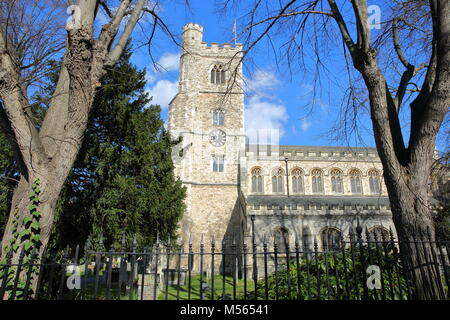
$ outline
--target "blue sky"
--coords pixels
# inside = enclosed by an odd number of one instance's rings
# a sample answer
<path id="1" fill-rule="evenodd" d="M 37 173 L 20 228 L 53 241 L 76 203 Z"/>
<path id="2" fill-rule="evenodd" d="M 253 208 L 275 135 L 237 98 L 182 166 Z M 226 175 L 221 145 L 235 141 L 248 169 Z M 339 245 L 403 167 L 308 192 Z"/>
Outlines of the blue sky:
<path id="1" fill-rule="evenodd" d="M 287 145 L 331 145 L 374 146 L 371 122 L 367 113 L 363 110 L 359 111 L 357 134 L 352 134 L 350 139 L 344 139 L 343 135 L 333 127 L 340 118 L 341 107 L 348 84 L 348 75 L 341 48 L 339 45 L 340 37 L 336 37 L 336 43 L 331 43 L 328 51 L 323 53 L 323 64 L 329 70 L 317 80 L 315 69 L 317 64 L 314 57 L 305 56 L 306 70 L 298 68 L 291 74 L 284 62 L 277 64 L 271 49 L 264 41 L 251 52 L 244 64 L 244 76 L 250 85 L 245 101 L 246 128 L 268 127 L 280 129 L 281 135 L 280 143 Z M 131 60 L 141 69 L 147 68 L 147 90 L 153 97 L 153 102 L 162 106 L 163 110 L 162 115 L 163 119 L 167 119 L 167 104 L 177 91 L 179 59 L 180 48 L 171 41 L 162 32 L 158 32 L 153 42 L 152 51 L 154 59 L 165 68 L 158 71 L 154 69 L 146 47 L 137 48 Z M 238 18 L 237 30 L 239 34 L 239 17 L 218 15 L 215 1 L 190 0 L 190 8 L 186 8 L 183 0 L 162 2 L 159 14 L 180 40 L 182 28 L 188 22 L 200 23 L 204 28 L 203 41 L 223 43 L 232 41 L 234 19 Z M 135 31 L 136 47 L 144 32 L 148 34 L 149 30 Z M 442 150 L 447 144 L 441 140 L 438 144 L 438 149 Z M 404 117 L 405 127 L 408 122 L 408 116 L 406 112 Z M 357 73 L 353 71 L 353 76 L 358 77 Z"/>

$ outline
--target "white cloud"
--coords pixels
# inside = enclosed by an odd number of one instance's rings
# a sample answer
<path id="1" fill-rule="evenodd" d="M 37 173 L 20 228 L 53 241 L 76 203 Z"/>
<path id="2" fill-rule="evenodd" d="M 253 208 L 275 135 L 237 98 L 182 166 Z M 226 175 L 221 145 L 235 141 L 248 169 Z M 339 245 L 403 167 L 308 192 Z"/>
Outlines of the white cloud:
<path id="1" fill-rule="evenodd" d="M 152 98 L 151 104 L 156 104 L 160 105 L 162 109 L 167 108 L 169 103 L 173 98 L 176 94 L 178 90 L 178 81 L 172 82 L 168 80 L 158 80 L 154 86 L 147 90 L 147 91 Z"/>
<path id="2" fill-rule="evenodd" d="M 275 74 L 271 71 L 258 69 L 254 73 L 252 78 L 245 78 L 245 88 L 246 92 L 252 94 L 266 97 L 268 92 L 273 90 L 279 85 L 280 81 L 277 79 Z"/>
<path id="3" fill-rule="evenodd" d="M 153 64 L 146 68 L 146 77 L 147 83 L 152 83 L 159 77 L 169 72 L 178 71 L 179 69 L 180 57 L 180 53 L 164 53 L 156 63 L 156 66 Z"/>
<path id="4" fill-rule="evenodd" d="M 160 58 L 157 63 L 157 65 L 158 71 L 163 72 L 179 71 L 180 54 L 178 53 L 164 53 Z"/>
<path id="5" fill-rule="evenodd" d="M 277 101 L 271 93 L 277 88 L 280 82 L 272 71 L 260 70 L 255 71 L 252 78 L 246 79 L 246 89 L 250 96 L 247 100 L 245 109 L 246 129 L 246 133 L 250 140 L 251 144 L 256 143 L 257 138 L 259 143 L 263 143 L 280 144 L 277 140 L 285 134 L 284 126 L 288 119 L 288 115 L 286 107 L 281 102 Z M 255 137 L 258 133 L 258 138 Z"/>
<path id="6" fill-rule="evenodd" d="M 147 70 L 145 77 L 146 82 L 149 84 L 153 83 L 157 78 L 155 75 Z"/>
<path id="7" fill-rule="evenodd" d="M 255 132 L 259 132 L 259 143 L 268 143 L 268 135 L 272 134 L 276 137 L 282 137 L 285 132 L 283 127 L 288 118 L 287 110 L 283 105 L 267 101 L 263 101 L 260 97 L 256 96 L 249 99 L 245 109 L 246 130 L 251 142 L 256 140 Z M 278 144 L 277 142 L 271 141 L 272 144 Z"/>
<path id="8" fill-rule="evenodd" d="M 305 132 L 310 128 L 312 124 L 308 119 L 304 118 L 305 119 L 301 119 L 301 124 L 300 126 L 303 132 Z"/>

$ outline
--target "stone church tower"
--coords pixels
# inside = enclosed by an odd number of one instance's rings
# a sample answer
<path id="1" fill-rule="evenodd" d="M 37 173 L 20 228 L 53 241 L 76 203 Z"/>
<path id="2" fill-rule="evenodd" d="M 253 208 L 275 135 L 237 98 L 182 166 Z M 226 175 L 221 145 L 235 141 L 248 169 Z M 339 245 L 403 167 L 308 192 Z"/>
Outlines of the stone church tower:
<path id="1" fill-rule="evenodd" d="M 240 169 L 239 158 L 245 151 L 244 110 L 244 101 L 241 56 L 242 45 L 231 46 L 227 44 L 220 45 L 216 43 L 209 44 L 202 42 L 203 27 L 197 24 L 189 23 L 183 29 L 179 84 L 179 91 L 169 105 L 169 130 L 174 138 L 182 137 L 182 141 L 172 155 L 176 174 L 187 188 L 186 210 L 180 225 L 181 241 L 186 245 L 191 237 L 195 248 L 199 245 L 202 236 L 208 248 L 213 236 L 220 251 L 222 239 L 235 239 L 237 243 L 242 242 L 244 218 L 242 199 L 240 195 L 239 180 Z"/>

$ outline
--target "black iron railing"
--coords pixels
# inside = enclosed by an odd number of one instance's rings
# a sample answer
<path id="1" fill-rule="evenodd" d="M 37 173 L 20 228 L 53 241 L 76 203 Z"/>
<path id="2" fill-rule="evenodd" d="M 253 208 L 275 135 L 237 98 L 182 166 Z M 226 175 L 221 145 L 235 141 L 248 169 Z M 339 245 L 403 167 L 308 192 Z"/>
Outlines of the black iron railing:
<path id="1" fill-rule="evenodd" d="M 249 300 L 257 299 L 268 300 L 296 299 L 303 300 L 408 300 L 420 297 L 419 290 L 428 290 L 432 296 L 448 298 L 450 274 L 448 242 L 435 241 L 428 233 L 413 236 L 409 239 L 395 240 L 393 233 L 377 235 L 357 230 L 357 234 L 351 233 L 345 238 L 329 239 L 326 246 L 316 240 L 310 246 L 295 239 L 294 243 L 274 243 L 264 240 L 259 244 L 239 244 L 234 241 L 222 241 L 219 245 L 213 240 L 207 244 L 202 241 L 195 247 L 191 241 L 186 248 L 157 242 L 150 248 L 137 249 L 134 243 L 128 249 L 123 242 L 121 248 L 105 250 L 100 242 L 94 246 L 89 243 L 82 251 L 78 246 L 72 250 L 67 248 L 60 259 L 43 258 L 39 260 L 33 257 L 24 262 L 22 254 L 16 262 L 11 261 L 12 253 L 7 254 L 7 264 L 0 264 L 0 296 L 4 299 L 43 299 L 96 300 L 100 299 L 143 300 L 207 300 L 226 299 Z M 417 257 L 412 264 L 401 257 L 402 245 L 415 250 Z"/>

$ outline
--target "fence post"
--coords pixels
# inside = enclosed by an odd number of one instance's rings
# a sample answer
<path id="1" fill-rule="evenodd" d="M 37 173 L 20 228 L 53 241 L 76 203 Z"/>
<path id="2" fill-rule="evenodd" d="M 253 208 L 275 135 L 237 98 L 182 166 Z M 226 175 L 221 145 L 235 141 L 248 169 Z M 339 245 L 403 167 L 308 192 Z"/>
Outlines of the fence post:
<path id="1" fill-rule="evenodd" d="M 342 249 L 342 253 L 344 268 L 345 284 L 346 300 L 349 300 L 350 298 L 350 289 L 348 275 L 347 268 L 348 268 L 347 264 L 346 253 L 346 242 L 344 239 L 342 233 L 341 235 Z"/>
<path id="2" fill-rule="evenodd" d="M 200 300 L 203 300 L 203 288 L 204 290 L 203 283 L 203 271 L 204 245 L 204 237 L 202 233 L 200 244 L 200 275 L 199 288 Z"/>
<path id="3" fill-rule="evenodd" d="M 307 290 L 308 300 L 312 300 L 311 289 L 310 268 L 310 260 L 309 262 L 310 254 L 310 246 L 305 242 L 307 241 L 303 241 L 303 250 L 305 257 L 307 277 Z"/>
<path id="4" fill-rule="evenodd" d="M 227 240 L 223 239 L 222 244 L 222 300 L 225 300 L 226 296 L 226 284 L 225 280 L 226 270 L 225 255 L 226 245 L 226 241 Z"/>
<path id="5" fill-rule="evenodd" d="M 112 244 L 109 251 L 108 256 L 107 275 L 107 281 L 106 286 L 107 284 L 106 293 L 106 300 L 110 300 L 110 296 L 111 282 L 112 268 L 112 264 L 114 249 L 114 245 Z"/>
<path id="6" fill-rule="evenodd" d="M 349 234 L 350 238 L 350 242 L 351 256 L 353 273 L 355 294 L 358 300 L 360 299 L 359 288 L 359 284 L 357 270 L 356 266 L 355 249 L 356 242 L 355 235 L 352 229 L 350 229 Z"/>
<path id="7" fill-rule="evenodd" d="M 363 292 L 365 301 L 366 300 L 368 300 L 368 290 L 367 285 L 365 280 L 366 278 L 365 268 L 366 264 L 365 261 L 364 248 L 362 238 L 362 228 L 359 223 L 359 218 L 357 221 L 357 225 L 356 229 L 357 233 L 357 240 L 359 244 L 360 254 L 361 272 L 362 278 L 363 284 L 362 282 L 363 288 Z"/>
<path id="8" fill-rule="evenodd" d="M 367 281 L 366 266 L 367 265 L 372 265 L 372 259 L 371 250 L 371 246 L 370 248 L 371 243 L 367 227 L 366 227 L 365 231 L 367 248 L 367 262 L 363 267 L 365 279 Z M 374 288 L 371 291 L 372 294 L 373 292 L 373 298 L 374 296 L 375 300 L 378 300 L 378 294 L 376 290 L 378 289 Z M 368 291 L 368 289 L 367 282 L 366 282 L 365 283 L 365 288 L 366 286 Z M 362 239 L 362 234 L 361 237 Z M 362 248 L 361 251 L 363 250 Z"/>
<path id="9" fill-rule="evenodd" d="M 287 292 L 289 301 L 291 298 L 291 287 L 290 268 L 290 251 L 289 242 L 285 240 L 284 236 L 281 240 L 285 242 L 285 246 L 287 270 L 287 276 L 288 292 Z"/>
<path id="10" fill-rule="evenodd" d="M 213 234 L 211 241 L 211 300 L 214 300 L 215 298 L 215 292 L 214 281 L 215 273 L 214 275 L 215 267 L 215 238 Z"/>
<path id="11" fill-rule="evenodd" d="M 264 235 L 263 241 L 263 245 L 264 265 L 264 275 L 265 293 L 265 299 L 268 300 L 268 261 L 267 257 L 268 253 L 268 249 L 266 236 Z"/>
<path id="12" fill-rule="evenodd" d="M 252 243 L 253 249 L 253 271 L 254 289 L 254 299 L 257 300 L 258 298 L 258 288 L 257 283 L 258 279 L 257 260 L 257 247 L 255 239 L 255 237 L 253 237 L 253 245 Z"/>
<path id="13" fill-rule="evenodd" d="M 165 288 L 165 300 L 168 300 L 168 292 L 169 288 L 168 284 L 169 280 L 169 275 L 170 259 L 170 255 L 171 249 L 170 238 L 166 243 L 166 266 L 165 273 L 162 274 L 164 274 Z"/>
<path id="14" fill-rule="evenodd" d="M 153 299 L 156 300 L 157 300 L 158 282 L 158 267 L 159 257 L 159 253 L 160 247 L 159 249 L 160 242 L 158 234 L 155 246 L 155 253 L 154 257 L 155 261 L 154 278 L 154 285 L 153 292 L 154 290 Z"/>
<path id="15" fill-rule="evenodd" d="M 244 238 L 243 245 L 243 268 L 244 274 L 243 272 L 244 286 L 244 300 L 247 300 L 247 252 L 248 248 Z"/>
<path id="16" fill-rule="evenodd" d="M 232 248 L 232 252 L 231 256 L 233 260 L 232 261 L 232 267 L 233 285 L 233 298 L 235 301 L 236 297 L 236 289 L 237 281 L 236 277 L 237 267 L 236 262 L 237 264 L 237 247 L 236 243 L 235 238 L 233 235 Z"/>
<path id="17" fill-rule="evenodd" d="M 102 235 L 99 240 L 99 246 L 96 250 L 95 255 L 95 276 L 94 295 L 94 300 L 97 300 L 99 281 L 99 277 L 101 261 L 101 252 L 100 252 L 103 247 L 103 242 Z"/>
<path id="18" fill-rule="evenodd" d="M 318 239 L 314 238 L 314 255 L 317 271 L 317 300 L 321 300 L 321 278 L 319 262 L 318 257 L 318 245 L 317 240 Z"/>
<path id="19" fill-rule="evenodd" d="M 295 257 L 296 261 L 297 281 L 297 289 L 298 293 L 297 294 L 297 298 L 298 300 L 302 300 L 301 287 L 301 274 L 300 263 L 299 250 L 299 246 L 298 237 L 296 233 L 295 236 Z"/>
<path id="20" fill-rule="evenodd" d="M 391 266 L 387 266 L 388 277 L 390 288 L 391 299 L 395 301 L 395 295 L 393 285 L 393 281 L 392 277 Z M 390 261 L 388 251 L 387 253 L 386 240 L 386 236 L 384 232 L 381 232 L 381 238 L 383 246 L 384 257 L 388 263 Z M 377 246 L 377 256 L 378 254 L 378 236 L 376 232 L 374 232 L 375 242 L 376 240 Z M 403 290 L 401 288 L 401 283 L 399 280 L 399 290 Z M 394 264 L 397 264 L 398 262 L 394 260 Z"/>

